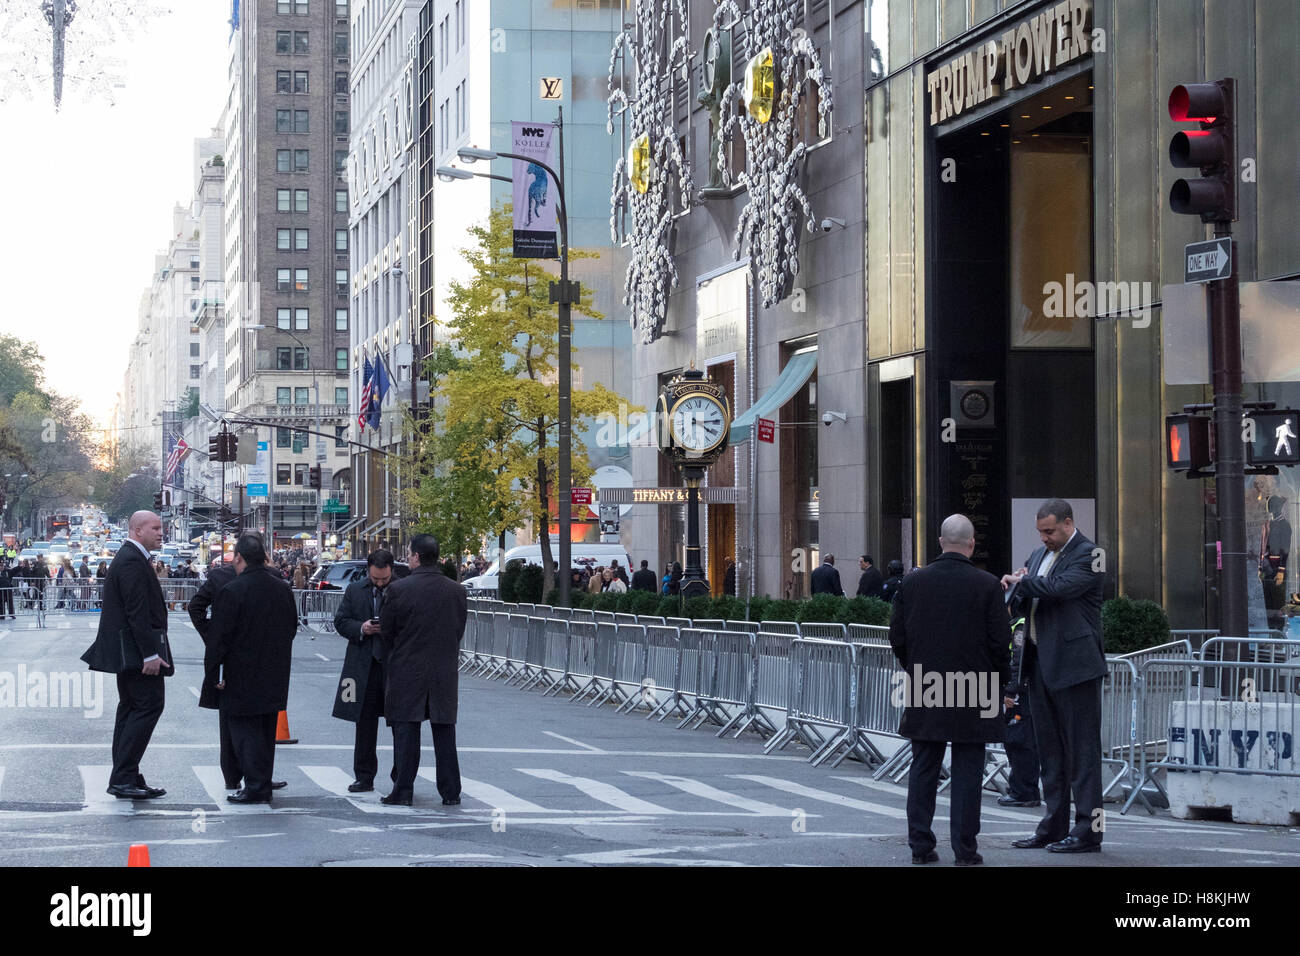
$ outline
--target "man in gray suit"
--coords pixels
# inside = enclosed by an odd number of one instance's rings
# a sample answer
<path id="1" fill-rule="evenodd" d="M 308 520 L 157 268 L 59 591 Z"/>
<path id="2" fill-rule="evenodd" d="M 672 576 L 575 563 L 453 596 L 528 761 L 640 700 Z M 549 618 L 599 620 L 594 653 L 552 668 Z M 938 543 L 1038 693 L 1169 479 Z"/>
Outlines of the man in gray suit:
<path id="1" fill-rule="evenodd" d="M 1101 717 L 1100 686 L 1107 670 L 1102 644 L 1100 615 L 1105 571 L 1095 570 L 1094 544 L 1075 528 L 1071 506 L 1060 498 L 1046 500 L 1037 512 L 1037 529 L 1043 543 L 1019 570 L 1002 578 L 1003 588 L 1016 587 L 1014 599 L 1029 622 L 1023 662 L 1040 759 L 1046 813 L 1033 836 L 1012 842 L 1018 848 L 1044 848 L 1057 853 L 1100 852 L 1102 839 Z M 1069 809 L 1071 793 L 1075 804 L 1074 826 L 1070 828 Z"/>

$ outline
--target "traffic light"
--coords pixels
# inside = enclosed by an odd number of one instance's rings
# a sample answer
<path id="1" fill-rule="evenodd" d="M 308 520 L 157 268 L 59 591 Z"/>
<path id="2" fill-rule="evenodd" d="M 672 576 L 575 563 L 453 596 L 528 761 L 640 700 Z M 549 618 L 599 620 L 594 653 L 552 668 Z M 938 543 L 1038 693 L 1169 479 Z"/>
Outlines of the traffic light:
<path id="1" fill-rule="evenodd" d="M 1166 416 L 1165 427 L 1168 467 L 1176 471 L 1190 471 L 1194 473 L 1210 464 L 1212 460 L 1210 449 L 1210 418 L 1186 414 Z"/>
<path id="2" fill-rule="evenodd" d="M 233 433 L 228 433 L 224 434 L 225 442 L 222 461 L 233 462 L 236 460 L 237 448 L 237 436 Z"/>
<path id="3" fill-rule="evenodd" d="M 322 471 L 320 465 L 315 465 L 309 467 L 309 484 L 312 489 L 319 489 L 322 487 Z"/>
<path id="4" fill-rule="evenodd" d="M 1296 438 L 1300 431 L 1300 412 L 1295 409 L 1277 409 L 1262 411 L 1258 410 L 1247 412 L 1248 419 L 1254 423 L 1253 436 L 1248 430 L 1243 437 L 1253 437 L 1253 441 L 1246 442 L 1246 461 L 1248 465 L 1294 465 L 1300 462 L 1300 439 Z"/>
<path id="5" fill-rule="evenodd" d="M 1177 168 L 1198 168 L 1204 178 L 1191 180 L 1179 179 L 1172 185 L 1169 204 L 1175 213 L 1200 216 L 1204 223 L 1237 220 L 1236 199 L 1235 122 L 1235 79 L 1226 78 L 1214 82 L 1187 84 L 1174 87 L 1169 97 L 1168 106 L 1170 118 L 1176 122 L 1197 124 L 1199 129 L 1179 130 L 1169 144 L 1170 163 Z"/>
<path id="6" fill-rule="evenodd" d="M 210 460 L 215 461 L 221 461 L 221 447 L 220 434 L 209 436 L 208 453 Z"/>
<path id="7" fill-rule="evenodd" d="M 155 513 L 161 513 L 163 510 L 163 496 L 161 491 L 154 494 L 154 509 Z"/>

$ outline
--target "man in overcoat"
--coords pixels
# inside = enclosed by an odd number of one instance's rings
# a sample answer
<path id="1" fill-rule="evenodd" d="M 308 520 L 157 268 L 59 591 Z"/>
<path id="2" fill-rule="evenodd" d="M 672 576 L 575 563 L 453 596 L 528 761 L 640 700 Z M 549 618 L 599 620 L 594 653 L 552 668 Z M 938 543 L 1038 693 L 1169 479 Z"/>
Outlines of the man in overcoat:
<path id="1" fill-rule="evenodd" d="M 911 740 L 913 757 L 908 784 L 907 814 L 912 863 L 937 863 L 936 840 L 932 828 L 939 777 L 946 746 L 951 743 L 951 841 L 958 866 L 982 864 L 976 838 L 980 828 L 980 796 L 986 744 L 1003 739 L 1002 690 L 1010 681 L 1010 627 L 999 579 L 970 563 L 975 544 L 973 524 L 964 515 L 954 514 L 943 521 L 939 542 L 943 553 L 928 566 L 903 578 L 893 602 L 889 641 L 903 670 L 892 687 L 895 702 L 906 705 L 898 733 Z"/>
<path id="2" fill-rule="evenodd" d="M 439 545 L 432 535 L 418 534 L 412 538 L 408 559 L 412 572 L 408 577 L 391 584 L 381 612 L 379 633 L 384 664 L 384 713 L 393 730 L 396 778 L 392 792 L 381 800 L 387 804 L 412 805 L 414 782 L 420 761 L 420 726 L 424 720 L 430 721 L 435 752 L 437 789 L 444 805 L 460 804 L 461 784 L 455 740 L 458 700 L 458 654 L 467 619 L 467 592 L 463 586 L 444 575 L 438 565 Z"/>

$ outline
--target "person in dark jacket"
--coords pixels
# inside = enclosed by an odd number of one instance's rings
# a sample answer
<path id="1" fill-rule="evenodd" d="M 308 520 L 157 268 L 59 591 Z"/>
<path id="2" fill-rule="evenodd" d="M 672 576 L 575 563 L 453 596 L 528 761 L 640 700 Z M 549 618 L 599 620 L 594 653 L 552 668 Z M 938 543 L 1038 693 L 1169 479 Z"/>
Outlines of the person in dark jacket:
<path id="1" fill-rule="evenodd" d="M 14 586 L 8 562 L 0 562 L 0 617 L 7 613 L 10 618 L 16 618 L 13 599 L 13 590 Z"/>
<path id="2" fill-rule="evenodd" d="M 889 575 L 882 584 L 881 597 L 884 601 L 892 602 L 904 577 L 904 567 L 901 561 L 896 559 L 889 562 L 887 569 Z"/>
<path id="3" fill-rule="evenodd" d="M 217 668 L 206 666 L 198 703 L 201 708 L 218 710 L 220 749 L 219 761 L 227 791 L 234 792 L 241 788 L 243 775 L 230 736 L 227 713 L 219 708 L 220 693 L 217 689 L 218 676 Z M 214 562 L 206 580 L 187 605 L 190 618 L 206 647 L 212 640 L 211 620 L 208 613 L 217 595 L 225 586 L 234 581 L 237 575 L 234 569 Z"/>
<path id="4" fill-rule="evenodd" d="M 827 593 L 840 596 L 844 595 L 838 570 L 834 566 L 834 554 L 827 554 L 824 559 L 823 564 L 812 572 L 811 579 L 811 594 Z"/>
<path id="5" fill-rule="evenodd" d="M 639 570 L 632 575 L 631 589 L 646 591 L 653 593 L 657 591 L 657 582 L 655 573 L 648 568 L 648 561 L 643 559 Z"/>
<path id="6" fill-rule="evenodd" d="M 435 751 L 437 789 L 444 805 L 460 804 L 461 784 L 455 738 L 458 698 L 458 654 L 467 619 L 467 593 L 463 586 L 444 575 L 438 565 L 438 540 L 431 535 L 417 534 L 411 540 L 408 558 L 412 573 L 391 585 L 380 615 L 379 635 L 384 666 L 384 714 L 393 730 L 396 777 L 392 792 L 380 801 L 392 805 L 412 805 L 413 787 L 420 760 L 420 724 L 430 720 Z"/>
<path id="7" fill-rule="evenodd" d="M 725 560 L 726 569 L 724 574 L 723 587 L 723 595 L 735 596 L 736 592 L 736 567 L 734 559 L 728 555 Z"/>
<path id="8" fill-rule="evenodd" d="M 908 831 L 913 863 L 923 864 L 938 861 L 932 824 L 940 772 L 946 747 L 951 743 L 951 843 L 959 866 L 983 863 L 975 841 L 980 828 L 980 795 L 986 743 L 1003 740 L 1002 691 L 1010 682 L 1010 627 L 999 579 L 970 564 L 975 542 L 973 524 L 959 513 L 944 520 L 939 541 L 943 553 L 926 568 L 904 578 L 893 602 L 889 641 L 903 671 L 892 688 L 894 702 L 905 706 L 898 733 L 912 741 L 913 761 L 909 777 L 907 805 Z"/>
<path id="9" fill-rule="evenodd" d="M 393 579 L 394 555 L 386 549 L 378 549 L 367 556 L 367 575 L 349 584 L 334 618 L 336 632 L 348 641 L 341 677 L 332 713 L 334 717 L 355 723 L 353 766 L 355 781 L 347 788 L 351 792 L 369 792 L 374 790 L 374 779 L 378 769 L 377 744 L 378 721 L 383 714 L 384 680 L 378 622 L 387 590 Z"/>
<path id="10" fill-rule="evenodd" d="M 205 654 L 205 668 L 217 668 L 220 706 L 228 722 L 231 745 L 244 778 L 244 787 L 226 798 L 236 804 L 271 803 L 277 714 L 287 707 L 293 641 L 297 628 L 297 610 L 291 589 L 266 563 L 266 552 L 259 534 L 245 533 L 236 541 L 234 567 L 238 576 L 217 593 L 213 608 L 211 631 Z"/>
<path id="11" fill-rule="evenodd" d="M 857 596 L 872 598 L 881 598 L 884 580 L 879 570 L 875 567 L 873 558 L 869 555 L 861 555 L 859 565 L 861 572 L 856 592 Z"/>
<path id="12" fill-rule="evenodd" d="M 680 594 L 681 584 L 684 574 L 682 566 L 680 562 L 674 561 L 671 566 L 671 571 L 667 594 L 674 596 Z"/>
<path id="13" fill-rule="evenodd" d="M 149 787 L 138 767 L 165 706 L 164 678 L 174 673 L 171 651 L 167 639 L 167 614 L 162 591 L 149 560 L 149 550 L 161 546 L 162 520 L 152 512 L 143 511 L 132 514 L 129 524 L 129 537 L 112 561 L 104 587 L 103 608 L 95 641 L 81 658 L 92 670 L 116 674 L 119 699 L 112 744 L 113 765 L 107 792 L 120 799 L 150 799 L 165 795 L 165 789 Z"/>

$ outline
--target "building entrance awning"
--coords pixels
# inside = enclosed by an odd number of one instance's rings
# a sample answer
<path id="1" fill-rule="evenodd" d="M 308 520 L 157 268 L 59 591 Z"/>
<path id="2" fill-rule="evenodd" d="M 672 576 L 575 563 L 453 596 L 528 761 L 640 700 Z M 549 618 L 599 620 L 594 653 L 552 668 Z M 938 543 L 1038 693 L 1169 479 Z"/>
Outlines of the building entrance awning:
<path id="1" fill-rule="evenodd" d="M 785 404 L 806 384 L 816 367 L 817 361 L 816 349 L 795 354 L 786 365 L 776 380 L 751 407 L 733 421 L 730 431 L 729 444 L 737 445 L 750 440 L 755 422 L 760 418 L 774 417 Z"/>

